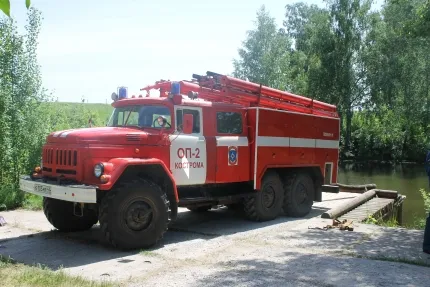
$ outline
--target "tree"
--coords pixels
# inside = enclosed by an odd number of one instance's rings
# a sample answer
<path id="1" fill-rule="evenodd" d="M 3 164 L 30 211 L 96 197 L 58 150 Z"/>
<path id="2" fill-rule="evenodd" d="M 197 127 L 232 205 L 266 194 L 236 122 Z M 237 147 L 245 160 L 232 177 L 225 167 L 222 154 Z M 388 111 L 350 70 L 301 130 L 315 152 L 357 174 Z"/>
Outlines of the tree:
<path id="1" fill-rule="evenodd" d="M 345 123 L 344 142 L 343 148 L 349 151 L 351 136 L 351 126 L 354 109 L 360 106 L 368 95 L 368 88 L 366 80 L 366 69 L 364 65 L 363 58 L 366 48 L 365 39 L 369 31 L 371 15 L 369 11 L 371 2 L 366 0 L 330 0 L 326 8 L 319 8 L 314 5 L 309 6 L 303 3 L 298 3 L 286 6 L 286 19 L 283 24 L 287 29 L 288 35 L 295 40 L 294 54 L 299 55 L 302 60 L 295 62 L 293 66 L 299 64 L 298 68 L 303 70 L 299 77 L 307 81 L 307 90 L 306 95 L 337 105 L 342 122 Z M 297 82 L 297 77 L 292 78 Z"/>
<path id="2" fill-rule="evenodd" d="M 40 12 L 30 7 L 28 14 L 28 22 L 26 26 L 26 34 L 22 35 L 18 34 L 14 21 L 8 18 L 0 21 L 0 144 L 0 202 L 5 202 L 9 206 L 16 206 L 21 203 L 23 195 L 19 190 L 19 175 L 28 174 L 32 167 L 40 163 L 41 146 L 46 134 L 45 114 L 42 110 L 41 103 L 47 100 L 41 85 L 41 77 L 36 55 L 37 41 L 40 28 Z"/>
<path id="3" fill-rule="evenodd" d="M 314 98 L 331 103 L 336 104 L 337 100 L 334 97 L 334 78 L 333 76 L 334 72 L 332 63 L 336 60 L 333 53 L 334 47 L 334 36 L 331 32 L 330 19 L 330 15 L 327 9 L 320 8 L 315 5 L 308 5 L 301 2 L 286 6 L 286 19 L 283 24 L 288 34 L 294 41 L 292 52 L 290 68 L 292 75 L 291 81 L 296 88 L 296 92 Z"/>
<path id="4" fill-rule="evenodd" d="M 257 20 L 255 23 L 255 29 L 247 32 L 247 38 L 243 43 L 243 47 L 238 50 L 239 55 L 239 59 L 233 60 L 234 69 L 233 76 L 236 77 L 280 89 L 288 89 L 289 85 L 289 80 L 288 68 L 290 57 L 290 49 L 291 43 L 289 39 L 282 30 L 278 30 L 274 18 L 270 17 L 263 4 L 257 14 Z"/>
<path id="5" fill-rule="evenodd" d="M 408 9 L 413 15 L 413 17 L 406 19 L 399 19 L 402 25 L 400 32 L 410 37 L 430 37 L 430 0 L 388 0 L 387 2 L 389 6 L 396 6 L 402 9 Z"/>

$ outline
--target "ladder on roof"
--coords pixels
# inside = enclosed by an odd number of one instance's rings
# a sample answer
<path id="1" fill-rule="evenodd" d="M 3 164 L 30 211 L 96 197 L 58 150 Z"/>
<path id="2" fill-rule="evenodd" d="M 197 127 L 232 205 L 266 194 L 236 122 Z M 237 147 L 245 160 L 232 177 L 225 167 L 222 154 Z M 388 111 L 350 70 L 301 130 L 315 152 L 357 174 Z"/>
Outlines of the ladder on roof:
<path id="1" fill-rule="evenodd" d="M 242 105 L 249 106 L 270 108 L 310 114 L 324 115 L 337 117 L 337 110 L 336 106 L 326 103 L 272 88 L 258 84 L 231 77 L 207 71 L 207 76 L 193 74 L 193 78 L 197 80 L 199 86 L 214 91 L 218 91 L 220 96 L 219 100 L 225 102 L 232 101 Z M 204 95 L 199 96 L 201 99 Z"/>
<path id="2" fill-rule="evenodd" d="M 189 98 L 194 99 L 198 98 L 209 101 L 214 102 L 232 103 L 247 107 L 259 107 L 303 113 L 334 117 L 338 117 L 336 106 L 287 92 L 271 88 L 266 86 L 207 71 L 206 76 L 193 74 L 193 81 L 182 81 L 178 82 L 166 81 L 159 81 L 154 84 L 141 89 L 141 90 L 160 89 L 160 97 L 167 97 L 171 91 L 183 95 L 188 95 Z"/>

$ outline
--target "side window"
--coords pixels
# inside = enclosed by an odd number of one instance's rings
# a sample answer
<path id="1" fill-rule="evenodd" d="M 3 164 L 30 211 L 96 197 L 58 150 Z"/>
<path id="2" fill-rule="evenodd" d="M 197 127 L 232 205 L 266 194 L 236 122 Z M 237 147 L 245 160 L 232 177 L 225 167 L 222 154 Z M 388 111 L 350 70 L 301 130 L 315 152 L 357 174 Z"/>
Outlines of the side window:
<path id="1" fill-rule="evenodd" d="M 241 134 L 243 130 L 242 121 L 242 115 L 241 113 L 233 112 L 217 112 L 217 132 L 223 134 Z"/>
<path id="2" fill-rule="evenodd" d="M 181 132 L 182 131 L 183 115 L 183 111 L 179 109 L 176 112 L 176 127 L 177 131 Z"/>
<path id="3" fill-rule="evenodd" d="M 200 118 L 199 111 L 197 110 L 183 109 L 178 109 L 176 112 L 176 123 L 177 129 L 178 131 L 182 131 L 183 115 L 188 114 L 192 114 L 193 116 L 193 133 L 200 133 Z"/>

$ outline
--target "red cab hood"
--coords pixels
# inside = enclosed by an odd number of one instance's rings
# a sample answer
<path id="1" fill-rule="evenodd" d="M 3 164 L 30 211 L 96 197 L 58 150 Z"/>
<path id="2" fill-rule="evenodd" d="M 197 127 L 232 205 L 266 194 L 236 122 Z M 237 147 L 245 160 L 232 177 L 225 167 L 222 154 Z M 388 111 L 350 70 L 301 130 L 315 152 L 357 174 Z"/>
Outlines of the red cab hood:
<path id="1" fill-rule="evenodd" d="M 136 128 L 116 127 L 102 127 L 98 128 L 87 128 L 67 130 L 59 131 L 51 133 L 47 138 L 47 143 L 58 143 L 77 144 L 81 143 L 86 144 L 95 144 L 99 143 L 104 144 L 139 144 L 156 142 L 160 142 L 161 136 L 159 133 L 150 133 Z"/>

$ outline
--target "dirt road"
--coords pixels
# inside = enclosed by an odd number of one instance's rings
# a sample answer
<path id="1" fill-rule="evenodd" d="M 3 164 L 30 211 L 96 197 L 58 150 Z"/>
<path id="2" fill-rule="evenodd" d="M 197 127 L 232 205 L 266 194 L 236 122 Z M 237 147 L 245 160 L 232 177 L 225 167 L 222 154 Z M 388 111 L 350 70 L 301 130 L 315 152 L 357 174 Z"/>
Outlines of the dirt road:
<path id="1" fill-rule="evenodd" d="M 342 194 L 324 194 L 323 202 L 316 204 L 308 218 L 298 219 L 283 217 L 270 222 L 256 223 L 245 220 L 243 214 L 225 209 L 214 210 L 204 214 L 196 214 L 182 209 L 173 228 L 167 232 L 162 242 L 150 250 L 145 251 L 123 252 L 106 247 L 98 226 L 87 232 L 68 234 L 51 231 L 52 227 L 41 212 L 22 211 L 0 212 L 9 224 L 0 228 L 0 254 L 27 264 L 39 263 L 55 269 L 62 267 L 69 274 L 80 275 L 93 280 L 109 280 L 124 286 L 321 286 L 430 286 L 430 268 L 416 264 L 430 265 L 430 257 L 421 252 L 423 232 L 393 228 L 385 228 L 355 223 L 354 231 L 308 229 L 315 227 L 323 227 L 331 222 L 320 218 L 321 213 L 355 195 Z"/>

